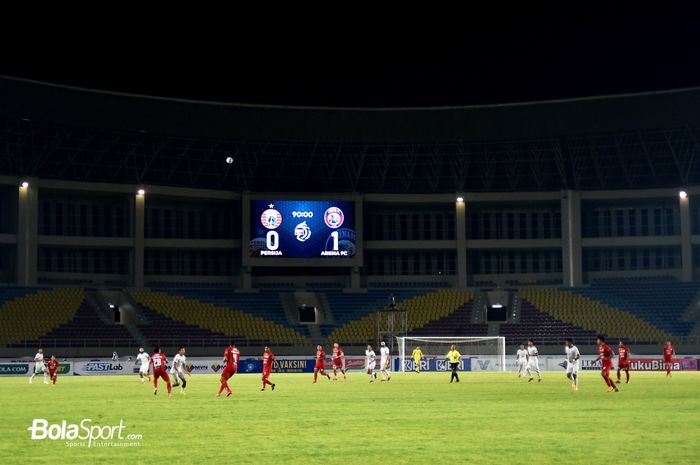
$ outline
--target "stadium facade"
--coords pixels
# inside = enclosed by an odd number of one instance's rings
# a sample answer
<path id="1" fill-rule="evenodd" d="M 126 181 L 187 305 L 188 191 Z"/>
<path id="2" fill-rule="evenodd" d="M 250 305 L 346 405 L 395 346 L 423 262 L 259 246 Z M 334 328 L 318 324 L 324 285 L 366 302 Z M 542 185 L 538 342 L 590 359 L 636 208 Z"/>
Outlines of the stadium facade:
<path id="1" fill-rule="evenodd" d="M 243 288 L 322 285 L 362 288 L 410 281 L 450 287 L 468 287 L 484 282 L 542 282 L 576 286 L 602 277 L 666 275 L 687 281 L 700 277 L 700 207 L 692 202 L 700 192 L 699 119 L 700 89 L 526 104 L 430 109 L 342 109 L 263 107 L 180 101 L 90 91 L 10 79 L 0 79 L 0 134 L 1 280 L 11 284 L 101 284 L 141 287 L 165 282 L 216 283 Z M 243 212 L 249 195 L 266 193 L 318 198 L 350 193 L 359 203 L 358 228 L 364 251 L 362 266 L 334 268 L 243 267 L 242 231 L 250 230 Z"/>
<path id="2" fill-rule="evenodd" d="M 261 297 L 243 301 L 231 293 L 223 297 L 252 314 L 275 310 L 246 337 L 255 346 L 271 330 L 289 347 L 342 337 L 358 346 L 375 337 L 362 321 L 391 291 L 420 315 L 407 328 L 419 332 L 463 326 L 461 335 L 505 335 L 509 345 L 544 327 L 555 345 L 574 330 L 589 342 L 597 330 L 621 337 L 616 325 L 578 320 L 579 314 L 559 314 L 560 303 L 585 310 L 591 298 L 612 312 L 611 322 L 625 321 L 634 312 L 635 341 L 651 343 L 665 337 L 690 338 L 700 329 L 687 309 L 699 298 L 700 289 L 682 286 L 700 280 L 700 138 L 700 89 L 546 102 L 454 108 L 352 109 L 255 106 L 186 101 L 101 92 L 0 77 L 0 282 L 7 287 L 102 289 L 103 304 L 112 290 L 129 289 L 131 304 L 144 306 L 143 321 L 187 321 L 195 326 L 176 328 L 183 333 L 216 324 L 170 313 L 176 298 L 191 299 L 197 312 L 201 305 L 224 305 L 220 294 L 150 295 L 148 289 L 226 289 L 246 297 L 261 291 L 280 291 L 272 303 Z M 353 218 L 352 238 L 340 237 L 353 258 L 287 258 L 276 261 L 253 255 L 258 227 L 264 234 L 280 226 L 267 210 L 260 216 L 256 202 L 274 201 L 346 202 L 345 219 Z M 605 288 L 585 289 L 600 280 L 661 284 L 669 294 L 685 293 L 674 304 L 673 316 L 656 314 L 641 302 L 618 301 Z M 287 290 L 328 310 L 325 325 L 310 329 L 285 313 Z M 56 331 L 55 326 L 92 318 L 68 293 L 65 317 L 21 339 L 5 335 L 19 352 Z M 491 325 L 477 309 L 502 289 L 509 289 L 508 306 L 515 309 L 504 326 Z M 338 252 L 339 235 L 330 232 L 342 224 L 343 213 L 324 206 L 327 231 L 326 252 Z M 288 233 L 301 242 L 315 236 L 304 211 Z M 137 328 L 112 339 L 116 348 L 155 338 Z M 343 313 L 344 295 L 363 294 L 373 297 L 346 303 L 362 311 Z M 197 343 L 206 347 L 213 337 L 227 337 L 214 329 Z M 547 287 L 547 295 L 517 289 Z M 276 254 L 276 231 L 266 247 Z M 561 294 L 559 289 L 573 289 L 578 294 Z"/>

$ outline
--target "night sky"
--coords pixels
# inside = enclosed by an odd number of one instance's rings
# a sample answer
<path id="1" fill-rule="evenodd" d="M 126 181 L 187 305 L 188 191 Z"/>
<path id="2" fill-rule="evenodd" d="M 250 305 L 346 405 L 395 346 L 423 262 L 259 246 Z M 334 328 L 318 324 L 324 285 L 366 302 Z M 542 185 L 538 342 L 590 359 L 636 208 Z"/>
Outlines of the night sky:
<path id="1" fill-rule="evenodd" d="M 176 29 L 137 39 L 88 39 L 79 36 L 65 42 L 50 41 L 17 49 L 7 48 L 0 63 L 0 74 L 4 74 L 84 87 L 159 96 L 242 103 L 290 105 L 390 107 L 489 104 L 565 98 L 700 86 L 700 27 L 693 14 L 683 12 L 636 14 L 621 12 L 592 11 L 557 15 L 541 11 L 530 12 L 529 16 L 507 15 L 494 18 L 465 17 L 460 24 L 428 28 L 415 22 L 395 28 L 370 27 L 363 24 L 329 25 L 317 28 L 287 26 L 227 31 L 223 34 L 184 34 Z"/>

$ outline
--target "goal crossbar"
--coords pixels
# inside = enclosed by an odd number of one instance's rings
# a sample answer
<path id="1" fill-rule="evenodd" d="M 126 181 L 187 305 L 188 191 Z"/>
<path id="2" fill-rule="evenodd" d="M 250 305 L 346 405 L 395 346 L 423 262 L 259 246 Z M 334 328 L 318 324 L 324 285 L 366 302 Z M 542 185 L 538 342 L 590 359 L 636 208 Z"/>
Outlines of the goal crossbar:
<path id="1" fill-rule="evenodd" d="M 424 353 L 425 356 L 436 358 L 437 357 L 446 356 L 452 344 L 456 345 L 463 357 L 482 356 L 480 357 L 491 357 L 496 359 L 496 366 L 498 371 L 506 371 L 505 338 L 500 336 L 451 337 L 419 337 L 408 336 L 404 337 L 396 337 L 398 345 L 398 354 L 400 361 L 399 370 L 403 372 L 406 371 L 406 359 L 411 356 L 410 351 L 407 354 L 407 345 L 423 346 L 427 346 L 427 351 L 436 353 Z"/>

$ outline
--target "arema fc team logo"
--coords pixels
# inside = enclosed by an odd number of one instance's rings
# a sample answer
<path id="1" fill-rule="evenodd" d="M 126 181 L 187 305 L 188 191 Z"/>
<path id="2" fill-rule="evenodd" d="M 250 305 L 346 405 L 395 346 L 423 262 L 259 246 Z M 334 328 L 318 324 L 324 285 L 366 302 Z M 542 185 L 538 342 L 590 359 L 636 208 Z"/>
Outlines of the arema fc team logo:
<path id="1" fill-rule="evenodd" d="M 311 230 L 305 221 L 300 223 L 296 226 L 294 231 L 296 239 L 301 242 L 305 242 L 307 240 L 311 237 Z"/>
<path id="2" fill-rule="evenodd" d="M 325 211 L 324 216 L 325 223 L 329 228 L 336 229 L 343 225 L 344 219 L 344 215 L 341 209 L 337 207 L 330 207 Z"/>
<path id="3" fill-rule="evenodd" d="M 281 225 L 282 221 L 282 216 L 279 211 L 273 209 L 274 205 L 270 204 L 269 209 L 265 210 L 262 214 L 260 219 L 263 226 L 268 229 L 276 229 Z"/>

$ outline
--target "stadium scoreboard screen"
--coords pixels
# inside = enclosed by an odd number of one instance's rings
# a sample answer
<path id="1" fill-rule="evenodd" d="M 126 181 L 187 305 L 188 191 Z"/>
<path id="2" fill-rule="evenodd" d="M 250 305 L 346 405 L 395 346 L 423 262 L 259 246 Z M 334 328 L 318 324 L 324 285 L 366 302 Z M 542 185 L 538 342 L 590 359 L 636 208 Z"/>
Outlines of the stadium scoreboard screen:
<path id="1" fill-rule="evenodd" d="M 272 264 L 277 265 L 298 264 L 308 260 L 306 264 L 355 266 L 360 257 L 356 227 L 356 202 L 349 200 L 287 200 L 268 198 L 250 201 L 250 229 L 248 263 L 253 264 Z"/>

